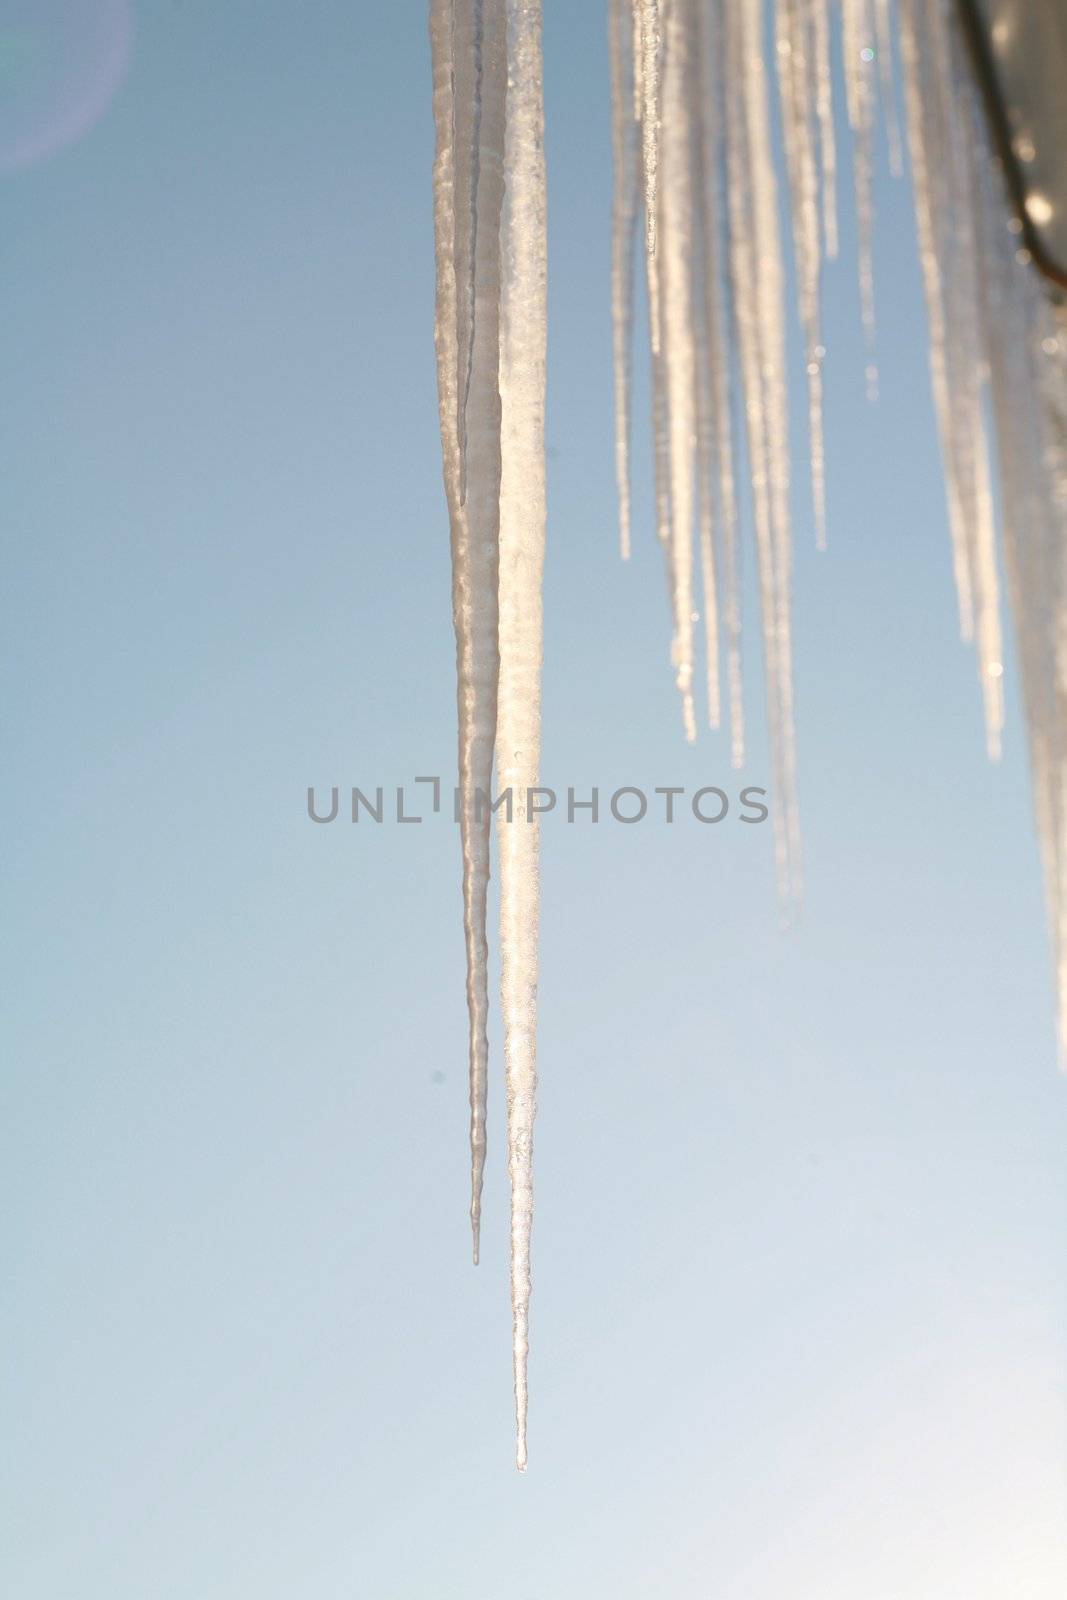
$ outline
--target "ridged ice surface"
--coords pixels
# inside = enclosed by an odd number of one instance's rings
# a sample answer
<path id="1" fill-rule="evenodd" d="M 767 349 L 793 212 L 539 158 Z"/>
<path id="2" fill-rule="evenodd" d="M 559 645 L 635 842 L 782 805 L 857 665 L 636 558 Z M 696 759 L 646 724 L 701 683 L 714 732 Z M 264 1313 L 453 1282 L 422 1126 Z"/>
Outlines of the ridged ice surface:
<path id="1" fill-rule="evenodd" d="M 533 1125 L 536 1089 L 536 1006 L 538 927 L 538 832 L 526 815 L 528 790 L 537 784 L 540 736 L 541 596 L 545 520 L 544 431 L 546 253 L 540 0 L 432 0 L 430 18 L 436 139 L 434 205 L 437 273 L 435 333 L 445 487 L 450 519 L 458 674 L 460 807 L 470 1042 L 472 1221 L 475 1261 L 479 1253 L 488 1078 L 486 905 L 491 835 L 490 792 L 511 789 L 516 799 L 513 820 L 497 812 L 501 911 L 502 1014 L 505 1050 L 508 1167 L 512 1192 L 511 1267 L 518 1466 L 525 1467 Z"/>
<path id="2" fill-rule="evenodd" d="M 1004 567 L 1013 615 L 1055 964 L 1061 1051 L 1067 1059 L 1067 312 L 1031 264 L 995 162 L 952 0 L 774 0 L 772 28 L 761 0 L 607 0 L 615 167 L 611 261 L 616 467 L 623 555 L 630 551 L 631 340 L 639 237 L 649 306 L 655 533 L 663 551 L 672 612 L 671 655 L 686 737 L 695 736 L 698 702 L 712 728 L 728 720 L 732 762 L 744 762 L 741 585 L 742 547 L 751 545 L 757 577 L 779 891 L 787 914 L 801 897 L 794 704 L 786 289 L 778 171 L 785 175 L 807 393 L 810 502 L 816 541 L 824 544 L 822 263 L 837 254 L 841 153 L 834 142 L 834 29 L 837 25 L 850 141 L 862 317 L 868 341 L 868 390 L 875 395 L 872 181 L 881 116 L 891 169 L 903 165 L 892 59 L 898 48 L 929 336 L 931 382 L 944 468 L 961 634 L 975 645 L 989 755 L 1000 751 L 1004 670 L 998 571 Z M 541 580 L 545 525 L 544 437 L 546 266 L 540 0 L 431 0 L 435 154 L 436 340 L 444 477 L 451 529 L 460 726 L 459 756 L 470 1047 L 472 1217 L 476 1260 L 485 1151 L 487 968 L 486 907 L 492 816 L 476 795 L 513 790 L 513 821 L 496 812 L 501 884 L 500 941 L 511 1218 L 511 1287 L 518 1466 L 526 1464 L 538 951 L 538 833 L 526 805 L 540 765 Z"/>
<path id="3" fill-rule="evenodd" d="M 541 594 L 545 533 L 544 419 L 546 336 L 546 219 L 543 132 L 540 0 L 508 0 L 507 187 L 503 230 L 500 363 L 501 449 L 499 612 L 500 665 L 497 758 L 499 783 L 517 796 L 513 817 L 500 824 L 502 1006 L 505 1046 L 508 1169 L 511 1188 L 511 1281 L 518 1468 L 526 1467 L 528 1317 L 531 1286 L 530 1245 L 533 1204 L 532 1140 L 535 1109 L 539 884 L 537 823 L 528 811 L 530 789 L 538 783 L 540 743 L 540 688 L 542 653 Z"/>
<path id="4" fill-rule="evenodd" d="M 437 275 L 435 333 L 444 476 L 451 527 L 453 613 L 457 648 L 460 810 L 469 1025 L 470 1134 L 472 1177 L 471 1212 L 474 1260 L 478 1261 L 482 1188 L 486 1145 L 488 965 L 486 908 L 490 863 L 490 813 L 479 797 L 490 793 L 497 714 L 498 644 L 497 580 L 500 477 L 500 406 L 498 388 L 500 291 L 500 224 L 503 193 L 506 48 L 502 13 L 493 0 L 432 0 L 431 33 L 436 141 L 434 200 Z"/>

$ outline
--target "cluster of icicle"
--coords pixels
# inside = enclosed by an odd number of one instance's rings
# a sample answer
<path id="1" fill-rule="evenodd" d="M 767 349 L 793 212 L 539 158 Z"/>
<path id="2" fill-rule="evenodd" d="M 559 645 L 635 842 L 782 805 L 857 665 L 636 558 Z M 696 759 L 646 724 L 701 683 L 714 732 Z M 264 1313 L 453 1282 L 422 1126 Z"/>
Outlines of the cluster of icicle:
<path id="1" fill-rule="evenodd" d="M 702 609 L 707 720 L 714 729 L 724 717 L 719 658 L 724 657 L 732 762 L 740 767 L 746 754 L 741 659 L 739 463 L 747 465 L 761 610 L 762 643 L 775 805 L 776 858 L 782 909 L 788 914 L 801 895 L 792 669 L 790 474 L 787 399 L 785 278 L 780 230 L 765 11 L 759 0 L 608 0 L 615 174 L 612 283 L 616 401 L 616 462 L 623 558 L 630 554 L 630 383 L 636 223 L 642 207 L 652 372 L 656 529 L 665 553 L 673 618 L 672 658 L 687 739 L 695 738 L 696 625 Z M 831 0 L 776 0 L 773 49 L 790 196 L 798 310 L 805 350 L 813 517 L 818 547 L 825 547 L 820 279 L 823 260 L 837 253 L 837 177 L 831 65 Z M 891 18 L 888 0 L 841 0 L 847 110 L 851 130 L 863 322 L 873 345 L 872 140 L 879 91 L 886 110 L 892 164 L 901 164 L 890 66 Z M 867 367 L 868 392 L 877 390 L 873 358 Z"/>
<path id="2" fill-rule="evenodd" d="M 900 51 L 929 327 L 931 376 L 942 447 L 962 635 L 975 643 L 990 757 L 999 756 L 1004 711 L 994 482 L 999 468 L 1004 561 L 1012 593 L 1056 962 L 1061 1044 L 1067 1049 L 1067 723 L 1067 600 L 1061 568 L 1066 533 L 1064 313 L 1031 267 L 995 161 L 954 0 L 773 0 L 770 41 L 763 0 L 608 0 L 615 161 L 612 276 L 617 468 L 622 556 L 630 555 L 630 376 L 637 222 L 642 208 L 651 358 L 656 531 L 665 554 L 673 618 L 672 659 L 687 737 L 694 737 L 695 573 L 702 588 L 708 721 L 715 728 L 721 719 L 720 656 L 725 658 L 733 762 L 744 760 L 740 634 L 738 485 L 747 474 L 758 579 L 780 891 L 786 912 L 801 894 L 792 675 L 791 571 L 783 249 L 771 133 L 773 60 L 790 209 L 798 316 L 805 353 L 811 493 L 817 545 L 825 547 L 820 280 L 824 260 L 837 254 L 837 170 L 831 61 L 833 12 L 838 10 L 857 228 L 861 313 L 868 346 L 867 393 L 875 399 L 872 142 L 881 108 L 892 171 L 902 171 L 902 142 L 895 109 L 893 45 Z"/>
<path id="3" fill-rule="evenodd" d="M 783 908 L 795 906 L 801 889 L 793 698 L 792 579 L 784 257 L 772 132 L 775 77 L 789 196 L 799 324 L 805 349 L 811 492 L 816 543 L 825 546 L 820 283 L 823 261 L 837 253 L 837 177 L 831 61 L 833 13 L 839 10 L 870 396 L 876 396 L 872 246 L 873 141 L 880 102 L 893 170 L 902 167 L 891 59 L 899 46 L 929 324 L 932 385 L 942 445 L 962 635 L 975 641 L 990 756 L 999 754 L 1004 702 L 994 478 L 999 475 L 1002 550 L 1015 621 L 1056 966 L 1061 1044 L 1067 1048 L 1067 424 L 1067 322 L 1026 259 L 982 118 L 952 0 L 774 0 L 770 40 L 763 0 L 607 0 L 613 100 L 614 183 L 612 285 L 621 553 L 630 554 L 630 374 L 637 235 L 642 239 L 650 327 L 656 531 L 665 555 L 673 619 L 672 658 L 686 737 L 696 737 L 696 624 L 703 609 L 706 715 L 713 728 L 728 713 L 732 762 L 744 762 L 739 506 L 751 503 L 775 805 L 775 853 Z M 544 498 L 545 222 L 539 0 L 431 0 L 435 125 L 436 342 L 445 479 L 451 526 L 459 686 L 460 774 L 470 1037 L 472 1220 L 477 1261 L 485 1148 L 487 971 L 486 902 L 491 840 L 490 785 L 515 794 L 513 821 L 498 811 L 515 1385 L 520 1468 L 526 1464 L 526 1367 L 530 1281 L 538 904 L 537 830 L 524 805 L 538 772 Z"/>
<path id="4" fill-rule="evenodd" d="M 527 815 L 528 792 L 538 781 L 540 736 L 541 598 L 545 519 L 544 436 L 546 262 L 540 0 L 431 0 L 431 35 L 435 128 L 434 208 L 437 275 L 435 333 L 445 486 L 450 516 L 460 733 L 460 802 L 469 1015 L 473 1250 L 477 1263 L 486 1139 L 488 989 L 486 920 L 492 785 L 514 794 L 513 813 L 497 812 L 508 1157 L 511 1192 L 511 1278 L 518 1467 L 525 1469 L 533 1127 L 536 1086 L 536 1016 L 538 897 L 538 837 L 536 819 Z"/>
<path id="5" fill-rule="evenodd" d="M 955 7 L 942 0 L 901 0 L 900 34 L 919 241 L 928 310 L 932 387 L 941 438 L 962 634 L 976 643 L 991 757 L 998 756 L 1003 722 L 1003 674 L 997 568 L 997 518 L 990 486 L 995 473 L 999 486 L 1001 548 L 1015 630 L 1017 660 L 1029 742 L 1033 793 L 1053 950 L 1061 1062 L 1067 1063 L 1067 473 L 1067 314 L 1060 294 L 1038 274 L 1022 241 L 1023 221 L 1009 209 L 1001 171 L 990 153 L 989 136 Z"/>

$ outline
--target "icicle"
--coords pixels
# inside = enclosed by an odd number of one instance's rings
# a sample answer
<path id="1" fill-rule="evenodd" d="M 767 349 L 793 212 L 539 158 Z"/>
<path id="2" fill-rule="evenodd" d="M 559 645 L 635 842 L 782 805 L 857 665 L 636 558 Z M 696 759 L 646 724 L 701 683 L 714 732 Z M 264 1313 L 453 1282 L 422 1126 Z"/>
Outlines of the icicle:
<path id="1" fill-rule="evenodd" d="M 869 351 L 874 351 L 875 317 L 872 243 L 873 223 L 873 160 L 872 143 L 874 96 L 873 92 L 874 34 L 870 12 L 870 0 L 842 0 L 842 36 L 848 117 L 853 136 L 853 167 L 858 239 L 859 277 L 862 321 Z M 866 371 L 868 399 L 877 399 L 877 368 L 872 355 L 868 360 Z"/>
<path id="2" fill-rule="evenodd" d="M 630 477 L 629 454 L 631 419 L 630 387 L 633 302 L 634 257 L 638 170 L 634 111 L 633 0 L 609 0 L 609 47 L 611 74 L 614 189 L 612 215 L 612 307 L 615 407 L 615 456 L 622 560 L 629 559 L 631 548 Z"/>
<path id="3" fill-rule="evenodd" d="M 901 23 L 919 234 L 931 337 L 931 371 L 942 441 L 963 636 L 975 638 L 990 757 L 998 756 L 1003 719 L 1002 649 L 989 447 L 983 405 L 985 362 L 981 352 L 980 249 L 973 205 L 966 203 L 972 188 L 972 145 L 983 133 L 960 112 L 959 97 L 969 93 L 961 63 L 953 57 L 958 45 L 938 3 L 923 13 L 918 34 L 910 5 Z"/>
<path id="4" fill-rule="evenodd" d="M 1067 1063 L 1067 606 L 1062 554 L 1067 537 L 1067 365 L 1063 307 L 1052 302 L 1018 245 L 1002 179 L 989 157 L 989 135 L 962 49 L 956 11 L 939 0 L 903 0 L 900 26 L 908 129 L 931 340 L 931 370 L 941 438 L 963 632 L 975 637 L 991 755 L 999 750 L 1003 672 L 989 450 L 991 430 L 996 442 L 1003 521 L 1004 562 L 1015 621 L 1020 674 L 1028 731 L 1035 811 L 1053 948 L 1061 1058 Z M 987 392 L 991 402 L 992 431 L 983 407 Z"/>
<path id="5" fill-rule="evenodd" d="M 897 110 L 892 55 L 892 0 L 875 0 L 875 20 L 879 69 L 880 99 L 886 132 L 890 172 L 895 177 L 902 177 L 903 169 L 901 134 Z"/>
<path id="6" fill-rule="evenodd" d="M 935 223 L 939 213 L 935 191 L 935 172 L 928 166 L 925 135 L 923 129 L 924 115 L 934 115 L 933 104 L 924 113 L 923 96 L 933 88 L 926 77 L 911 4 L 905 4 L 902 11 L 901 40 L 920 261 L 924 280 L 929 332 L 929 357 L 933 394 L 943 456 L 961 637 L 969 639 L 973 631 L 973 601 L 967 532 L 960 502 L 954 459 L 953 411 L 941 265 L 935 240 Z"/>
<path id="7" fill-rule="evenodd" d="M 461 809 L 470 1032 L 472 1219 L 477 1260 L 485 1133 L 487 966 L 485 912 L 489 865 L 489 782 L 513 795 L 514 815 L 499 812 L 502 983 L 511 1215 L 511 1279 L 518 1466 L 525 1467 L 538 943 L 538 831 L 529 807 L 540 758 L 541 580 L 544 548 L 545 228 L 540 0 L 430 0 L 435 122 L 436 343 L 444 473 L 450 520 L 459 690 Z M 738 518 L 733 389 L 742 408 L 759 586 L 779 890 L 787 913 L 801 893 L 792 666 L 792 551 L 783 268 L 767 91 L 763 0 L 609 0 L 616 172 L 612 290 L 618 479 L 623 552 L 629 551 L 630 342 L 634 269 L 630 244 L 643 191 L 651 340 L 656 523 L 669 574 L 675 667 L 687 734 L 694 734 L 693 525 L 697 520 L 707 648 L 708 720 L 719 721 L 720 588 L 734 765 L 744 760 Z M 1004 713 L 993 450 L 1003 518 L 1003 556 L 1015 625 L 1057 988 L 1060 1045 L 1067 1066 L 1067 428 L 1067 309 L 1049 299 L 1005 218 L 1006 199 L 962 42 L 956 0 L 900 0 L 900 43 L 935 403 L 945 475 L 961 631 L 975 642 L 990 755 L 998 754 Z M 819 286 L 822 258 L 837 251 L 836 169 L 830 63 L 830 0 L 776 0 L 779 83 L 809 392 L 813 498 L 820 529 L 823 495 Z M 867 341 L 873 342 L 871 150 L 876 97 L 888 117 L 891 164 L 900 165 L 893 95 L 891 0 L 841 0 L 848 115 L 853 134 L 861 296 Z"/>
<path id="8" fill-rule="evenodd" d="M 437 278 L 435 329 L 444 474 L 451 526 L 454 621 L 457 645 L 460 805 L 469 1028 L 473 1254 L 478 1261 L 484 1159 L 487 1070 L 487 967 L 486 904 L 490 857 L 490 813 L 477 796 L 488 798 L 491 783 L 497 699 L 497 541 L 500 470 L 498 368 L 499 225 L 503 183 L 504 41 L 496 0 L 484 15 L 468 0 L 432 0 L 431 22 L 436 148 L 434 181 Z M 459 183 L 459 168 L 471 169 L 468 148 L 457 144 L 457 131 L 469 128 L 470 120 L 458 103 L 461 90 L 472 97 L 471 61 L 477 47 L 481 61 L 477 197 L 468 181 Z M 469 416 L 466 479 L 464 484 L 460 419 Z M 466 406 L 459 404 L 462 389 L 468 390 Z"/>
<path id="9" fill-rule="evenodd" d="M 808 0 L 810 14 L 811 36 L 810 58 L 812 77 L 812 93 L 819 129 L 823 232 L 825 253 L 828 259 L 835 259 L 838 247 L 836 197 L 836 151 L 834 125 L 830 41 L 829 0 Z"/>
<path id="10" fill-rule="evenodd" d="M 543 131 L 540 0 L 507 0 L 508 49 L 507 190 L 504 217 L 500 378 L 501 416 L 500 556 L 500 680 L 497 740 L 499 784 L 515 796 L 513 819 L 500 822 L 502 1004 L 505 1039 L 508 1163 L 511 1186 L 511 1278 L 518 1468 L 526 1467 L 527 1367 L 532 1207 L 532 1144 L 536 1089 L 536 1006 L 538 951 L 538 828 L 530 809 L 530 789 L 538 783 L 540 743 L 541 595 L 545 521 L 544 427 L 546 320 L 546 218 Z"/>
<path id="11" fill-rule="evenodd" d="M 660 134 L 660 68 L 662 48 L 661 0 L 635 0 L 639 5 L 642 165 L 645 205 L 646 256 L 648 261 L 649 311 L 652 350 L 655 355 L 659 352 L 661 328 L 659 301 L 659 274 L 656 267 L 657 221 L 659 208 L 658 173 Z"/>
<path id="12" fill-rule="evenodd" d="M 724 264 L 729 265 L 725 241 L 724 169 L 725 161 L 723 118 L 724 89 L 721 21 L 699 0 L 692 7 L 697 84 L 694 100 L 698 201 L 695 210 L 700 232 L 699 282 L 696 289 L 698 354 L 698 396 L 711 437 L 711 450 L 701 427 L 700 483 L 704 504 L 710 511 L 713 495 L 717 503 L 723 571 L 727 677 L 733 768 L 740 768 L 746 759 L 741 650 L 741 602 L 734 443 L 731 409 L 731 377 L 738 360 L 725 309 Z M 718 707 L 718 627 L 706 623 L 709 709 Z M 705 608 L 710 609 L 708 574 L 704 574 Z M 717 715 L 711 714 L 708 719 L 717 726 Z"/>
<path id="13" fill-rule="evenodd" d="M 692 567 L 695 372 L 691 284 L 691 237 L 693 205 L 689 107 L 696 87 L 691 83 L 687 19 L 682 2 L 668 6 L 664 50 L 661 194 L 663 225 L 661 231 L 663 333 L 661 346 L 666 372 L 670 496 L 671 500 L 670 575 L 673 620 L 672 660 L 681 697 L 685 737 L 692 741 L 696 732 L 692 690 L 693 664 L 693 612 Z"/>
<path id="14" fill-rule="evenodd" d="M 658 331 L 660 320 L 660 289 L 662 262 L 659 254 L 651 255 L 645 251 L 645 262 L 650 321 L 652 426 L 653 444 L 656 535 L 665 553 L 668 566 L 670 591 L 673 595 L 671 532 L 672 526 L 671 502 L 669 430 L 666 365 Z M 657 205 L 662 211 L 662 192 L 657 190 Z"/>
<path id="15" fill-rule="evenodd" d="M 791 545 L 788 512 L 789 468 L 784 360 L 785 326 L 776 185 L 771 155 L 763 43 L 762 7 L 726 4 L 719 13 L 726 44 L 727 75 L 738 86 L 728 97 L 728 181 L 732 288 L 746 417 L 761 599 L 768 718 L 777 804 L 774 815 L 779 888 L 784 913 L 800 898 L 799 833 L 795 792 L 791 624 Z"/>
<path id="16" fill-rule="evenodd" d="M 720 519 L 716 430 L 715 357 L 712 353 L 711 306 L 715 298 L 718 264 L 714 217 L 714 181 L 709 183 L 706 169 L 708 136 L 706 125 L 704 53 L 699 4 L 690 4 L 687 14 L 692 130 L 692 275 L 698 519 L 706 662 L 707 724 L 715 730 L 721 722 L 721 695 L 719 669 L 719 603 L 716 551 L 716 521 Z"/>
<path id="17" fill-rule="evenodd" d="M 1044 876 L 1057 998 L 1057 1028 L 1062 1066 L 1067 1067 L 1067 783 L 1065 660 L 1067 613 L 1062 556 L 1067 530 L 1067 343 L 1063 308 L 1049 301 L 1029 268 L 1016 260 L 1016 241 L 1004 226 L 1004 200 L 997 177 L 972 149 L 973 205 L 982 226 L 979 263 L 984 345 L 988 360 L 1004 519 L 1003 544 L 1011 606 L 1015 617 L 1019 666 L 1028 732 L 1035 813 Z"/>
<path id="18" fill-rule="evenodd" d="M 809 33 L 804 0 L 779 0 L 777 54 L 783 129 L 791 197 L 799 312 L 805 341 L 812 496 L 817 548 L 826 548 L 824 451 L 822 405 L 822 355 L 819 294 L 821 263 L 818 178 L 809 57 Z"/>

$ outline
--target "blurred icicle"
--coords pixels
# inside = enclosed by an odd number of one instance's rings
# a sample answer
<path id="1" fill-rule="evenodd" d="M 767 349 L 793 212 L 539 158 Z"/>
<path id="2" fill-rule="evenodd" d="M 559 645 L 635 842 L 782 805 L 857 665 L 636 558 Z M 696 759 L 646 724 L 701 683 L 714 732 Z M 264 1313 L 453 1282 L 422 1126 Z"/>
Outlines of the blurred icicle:
<path id="1" fill-rule="evenodd" d="M 638 126 L 632 109 L 635 90 L 633 46 L 633 0 L 609 0 L 609 51 L 611 68 L 613 117 L 612 304 L 615 405 L 615 456 L 622 559 L 629 559 L 631 548 L 630 477 L 629 453 L 631 425 L 630 381 L 633 314 L 634 259 L 638 174 L 637 143 Z"/>
<path id="2" fill-rule="evenodd" d="M 834 124 L 830 43 L 831 35 L 829 9 L 831 0 L 806 0 L 810 24 L 810 56 L 811 86 L 809 92 L 813 100 L 819 131 L 820 169 L 822 188 L 822 221 L 825 253 L 828 259 L 836 258 L 838 245 L 836 198 L 836 150 Z"/>
<path id="3" fill-rule="evenodd" d="M 841 0 L 842 20 L 842 38 L 848 119 L 853 138 L 853 170 L 857 223 L 861 314 L 869 352 L 866 373 L 868 399 L 877 399 L 878 376 L 873 354 L 875 334 L 875 313 L 873 259 L 873 134 L 875 95 L 875 27 L 871 12 L 871 0 Z"/>
<path id="4" fill-rule="evenodd" d="M 886 132 L 890 171 L 895 178 L 903 175 L 903 163 L 901 133 L 897 111 L 895 81 L 893 66 L 893 0 L 875 0 L 875 15 L 880 101 Z"/>
<path id="5" fill-rule="evenodd" d="M 819 184 L 816 133 L 817 95 L 811 94 L 816 81 L 810 62 L 815 45 L 806 0 L 778 0 L 777 44 L 778 74 L 787 170 L 790 189 L 799 312 L 804 338 L 808 401 L 811 483 L 817 547 L 826 548 L 825 479 L 822 398 L 822 347 L 820 329 L 820 284 L 821 258 Z"/>
<path id="6" fill-rule="evenodd" d="M 638 46 L 642 145 L 642 168 L 645 204 L 645 236 L 650 300 L 649 313 L 652 350 L 658 354 L 661 331 L 659 297 L 659 274 L 656 267 L 657 227 L 659 212 L 658 174 L 661 121 L 660 111 L 662 40 L 662 7 L 665 0 L 634 0 L 635 42 Z"/>

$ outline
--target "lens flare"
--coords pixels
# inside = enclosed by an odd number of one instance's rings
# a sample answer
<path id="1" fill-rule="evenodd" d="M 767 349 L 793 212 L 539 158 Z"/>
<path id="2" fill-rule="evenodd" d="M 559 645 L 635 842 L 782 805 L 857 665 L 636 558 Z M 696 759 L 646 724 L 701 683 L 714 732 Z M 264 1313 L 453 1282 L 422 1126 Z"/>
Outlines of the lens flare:
<path id="1" fill-rule="evenodd" d="M 104 112 L 124 78 L 130 55 L 133 29 L 130 0 L 6 0 L 0 12 L 0 172 L 8 173 L 36 165 L 84 137 Z"/>

